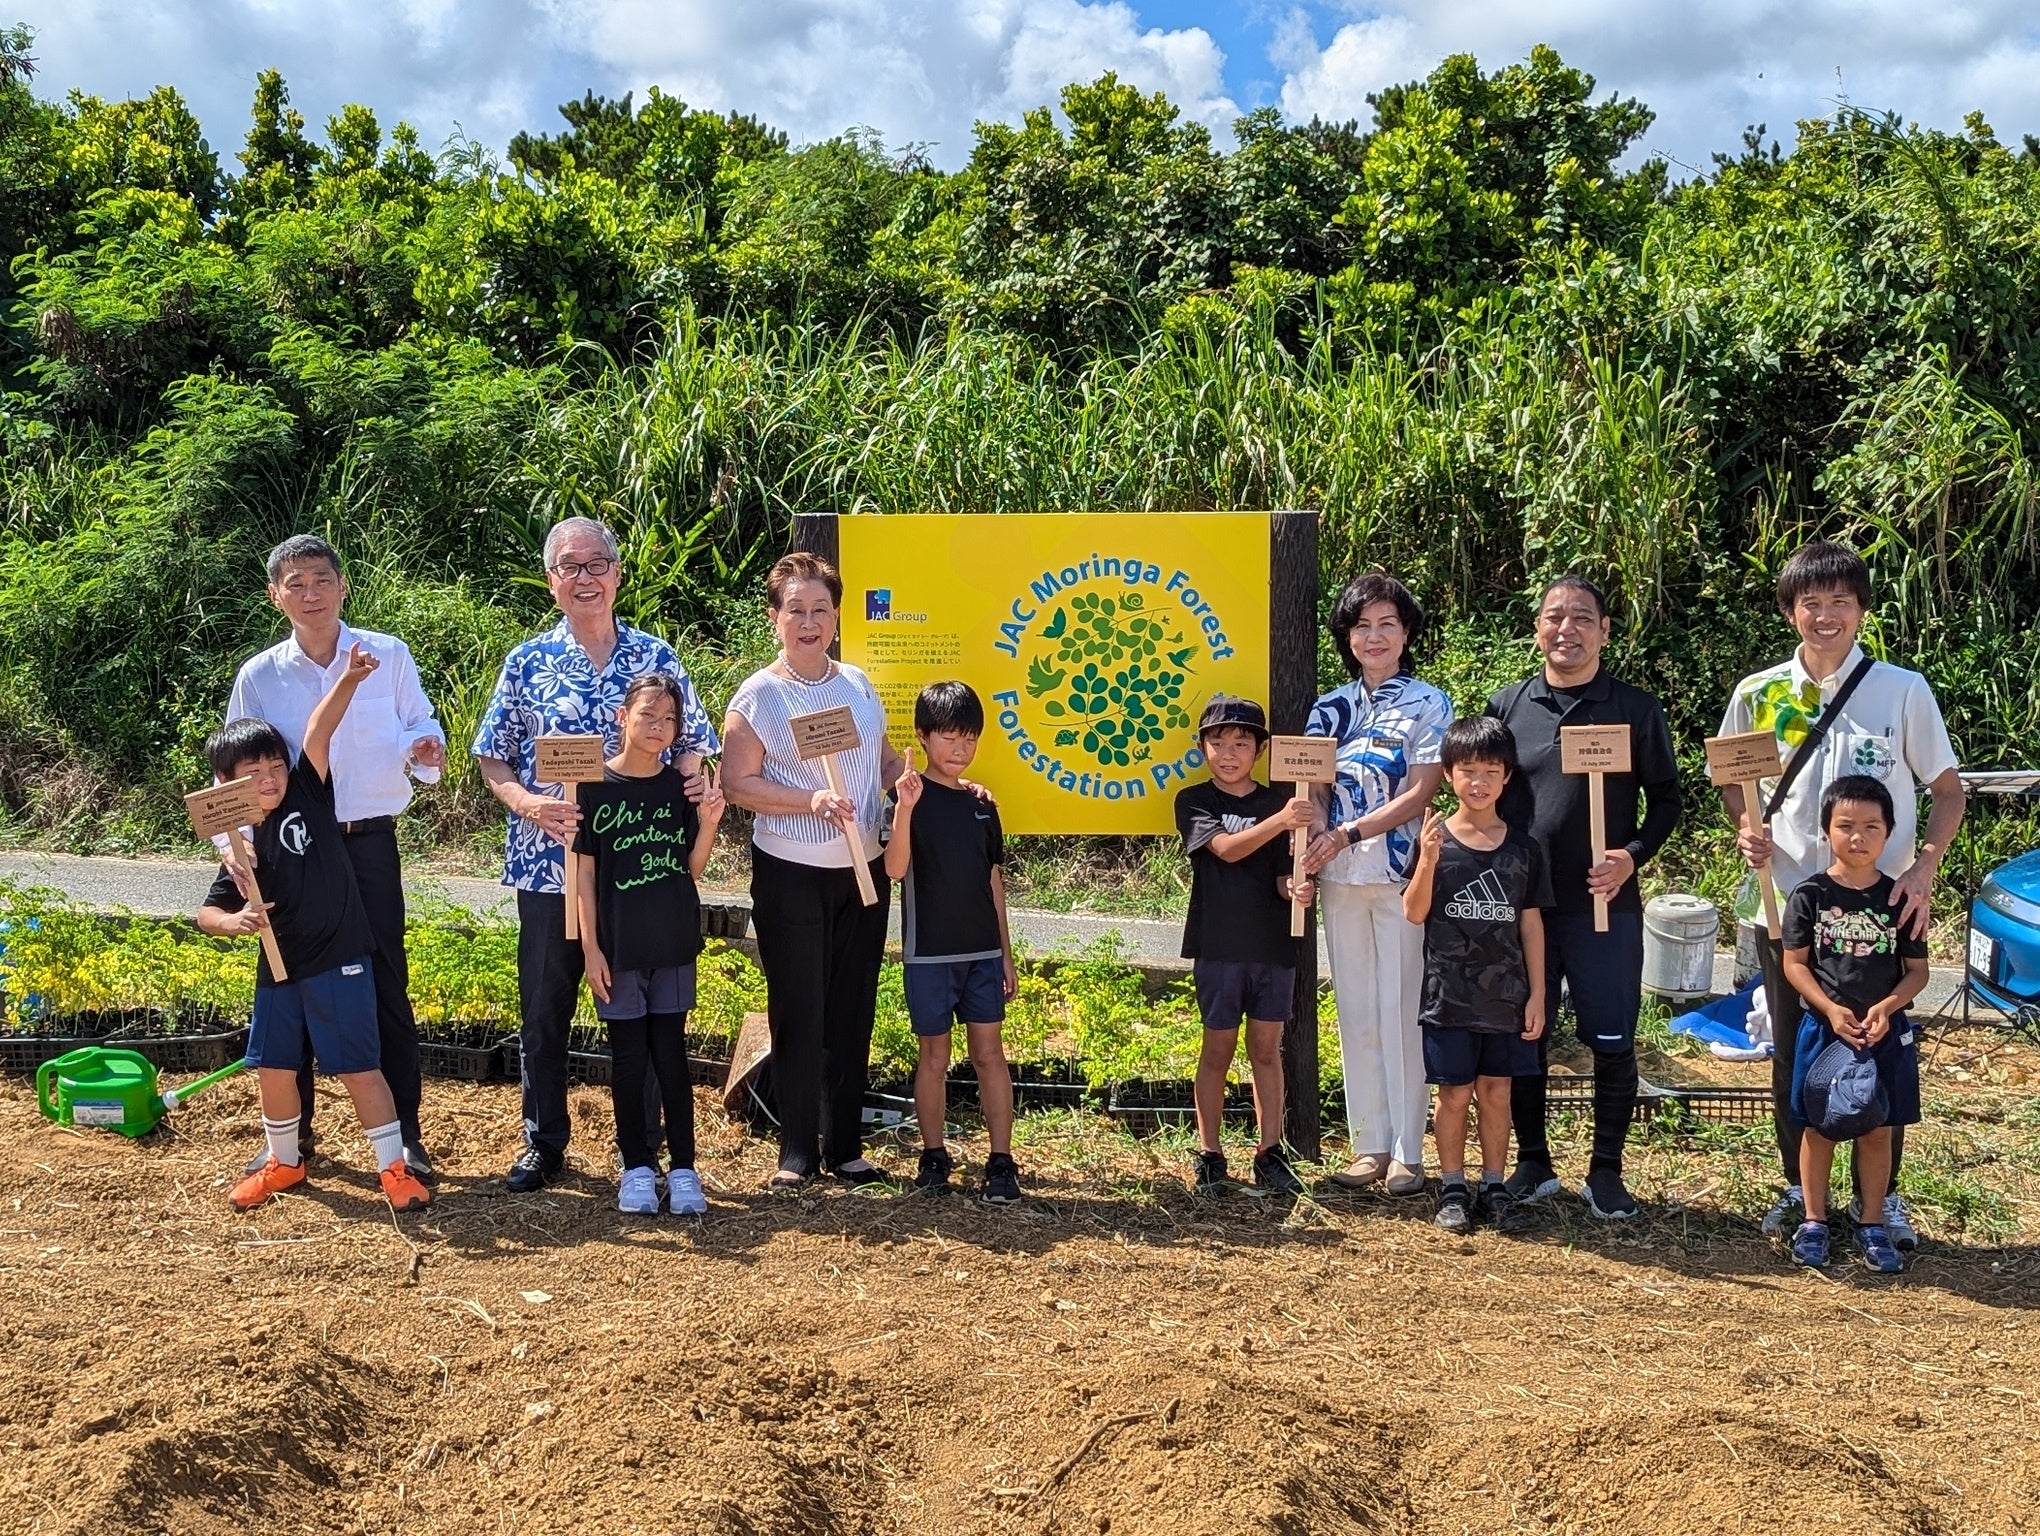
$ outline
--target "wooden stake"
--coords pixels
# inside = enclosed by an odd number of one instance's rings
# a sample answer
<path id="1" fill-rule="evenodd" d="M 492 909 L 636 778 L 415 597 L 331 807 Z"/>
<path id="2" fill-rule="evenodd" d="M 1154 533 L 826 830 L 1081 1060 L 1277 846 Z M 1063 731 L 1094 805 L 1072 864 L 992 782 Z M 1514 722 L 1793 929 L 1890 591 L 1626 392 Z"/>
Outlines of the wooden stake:
<path id="1" fill-rule="evenodd" d="M 1595 770 L 1588 775 L 1588 785 L 1591 845 L 1597 864 L 1607 859 L 1607 842 L 1605 792 L 1605 774 Z M 1594 900 L 1595 931 L 1604 933 L 1609 931 L 1609 906 L 1606 897 L 1595 895 Z"/>
<path id="2" fill-rule="evenodd" d="M 1775 736 L 1769 730 L 1705 739 L 1709 779 L 1718 786 L 1737 785 L 1743 801 L 1743 827 L 1755 836 L 1764 829 L 1759 817 L 1759 781 L 1782 773 L 1782 756 Z M 1753 870 L 1763 907 L 1768 936 L 1775 941 L 1783 936 L 1769 860 Z"/>
<path id="3" fill-rule="evenodd" d="M 267 908 L 258 884 L 253 857 L 242 835 L 240 827 L 236 825 L 225 829 L 232 851 L 247 874 L 251 903 L 259 908 Z M 270 966 L 273 979 L 281 983 L 289 978 L 273 929 L 266 925 L 259 930 L 259 939 Z"/>
<path id="4" fill-rule="evenodd" d="M 1309 802 L 1313 783 L 1332 783 L 1336 775 L 1337 739 L 1328 737 L 1271 736 L 1268 749 L 1268 775 L 1271 783 L 1294 782 L 1294 801 Z M 1308 828 L 1296 828 L 1292 833 L 1292 889 L 1291 938 L 1302 938 L 1306 932 L 1307 905 L 1293 893 L 1304 881 L 1303 860 L 1309 837 Z"/>
<path id="5" fill-rule="evenodd" d="M 866 907 L 876 906 L 878 898 L 858 829 L 853 825 L 844 825 L 841 830 L 849 849 L 851 863 L 862 903 Z M 831 752 L 822 756 L 821 761 L 831 792 L 845 798 L 849 798 L 843 783 L 836 753 Z"/>
<path id="6" fill-rule="evenodd" d="M 851 800 L 844 786 L 837 754 L 842 751 L 854 751 L 862 745 L 852 708 L 844 704 L 789 718 L 788 725 L 798 755 L 804 761 L 820 761 L 831 793 Z M 854 824 L 841 827 L 863 906 L 876 906 L 878 897 L 858 828 Z"/>
<path id="7" fill-rule="evenodd" d="M 1596 866 L 1608 858 L 1605 778 L 1608 773 L 1625 774 L 1631 773 L 1631 730 L 1627 725 L 1560 727 L 1561 772 L 1585 774 L 1588 778 L 1591 853 Z M 1594 896 L 1595 931 L 1609 932 L 1609 904 L 1606 897 Z"/>
<path id="8" fill-rule="evenodd" d="M 597 735 L 576 733 L 543 735 L 535 739 L 534 781 L 560 783 L 564 799 L 573 800 L 577 783 L 602 781 L 605 766 L 603 737 Z M 579 872 L 571 839 L 564 846 L 564 862 L 565 938 L 576 943 L 581 937 L 579 913 Z"/>
<path id="9" fill-rule="evenodd" d="M 1309 835 L 1308 828 L 1296 828 L 1291 834 L 1293 859 L 1292 866 L 1291 937 L 1300 939 L 1306 930 L 1306 905 L 1295 893 L 1304 881 L 1304 858 Z M 1294 797 L 1296 801 L 1308 803 L 1311 796 L 1310 784 L 1300 781 L 1295 784 Z"/>

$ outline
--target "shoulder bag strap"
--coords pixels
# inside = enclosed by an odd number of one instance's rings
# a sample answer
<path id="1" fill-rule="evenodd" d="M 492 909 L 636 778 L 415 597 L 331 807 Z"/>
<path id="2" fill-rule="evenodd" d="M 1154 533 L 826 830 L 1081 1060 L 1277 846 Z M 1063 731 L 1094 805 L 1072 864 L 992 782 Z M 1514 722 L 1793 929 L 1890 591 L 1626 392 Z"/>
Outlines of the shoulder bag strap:
<path id="1" fill-rule="evenodd" d="M 1866 655 L 1843 683 L 1832 701 L 1821 713 L 1796 751 L 1790 764 L 1785 767 L 1763 814 L 1766 821 L 1774 819 L 1804 768 L 1808 765 L 1834 722 L 1858 686 L 1875 664 L 1874 658 Z"/>

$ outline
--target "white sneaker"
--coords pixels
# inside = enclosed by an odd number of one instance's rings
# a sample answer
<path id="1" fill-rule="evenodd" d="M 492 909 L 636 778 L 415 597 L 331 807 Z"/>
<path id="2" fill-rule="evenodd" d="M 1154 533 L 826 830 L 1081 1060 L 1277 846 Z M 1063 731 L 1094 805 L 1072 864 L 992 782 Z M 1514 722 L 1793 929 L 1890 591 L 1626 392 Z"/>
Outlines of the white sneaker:
<path id="1" fill-rule="evenodd" d="M 1760 1221 L 1760 1232 L 1767 1237 L 1783 1237 L 1795 1231 L 1805 1211 L 1802 1187 L 1795 1185 L 1786 1188 Z"/>
<path id="2" fill-rule="evenodd" d="M 648 1167 L 638 1167 L 625 1170 L 621 1178 L 617 1208 L 620 1212 L 637 1215 L 655 1215 L 658 1210 L 657 1177 L 655 1169 Z"/>
<path id="3" fill-rule="evenodd" d="M 668 1200 L 671 1214 L 675 1216 L 705 1216 L 708 1209 L 698 1173 L 690 1168 L 671 1169 L 668 1174 Z"/>

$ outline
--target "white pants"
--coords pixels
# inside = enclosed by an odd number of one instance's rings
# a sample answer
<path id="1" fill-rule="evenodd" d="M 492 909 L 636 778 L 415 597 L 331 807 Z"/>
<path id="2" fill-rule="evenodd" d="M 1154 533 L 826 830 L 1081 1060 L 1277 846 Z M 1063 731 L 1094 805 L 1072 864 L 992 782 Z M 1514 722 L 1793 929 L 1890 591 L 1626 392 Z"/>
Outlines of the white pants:
<path id="1" fill-rule="evenodd" d="M 1400 885 L 1322 883 L 1324 928 L 1335 995 L 1350 1143 L 1355 1156 L 1382 1153 L 1413 1168 L 1421 1168 L 1429 1102 L 1418 1021 L 1422 984 L 1423 932 L 1403 917 Z"/>

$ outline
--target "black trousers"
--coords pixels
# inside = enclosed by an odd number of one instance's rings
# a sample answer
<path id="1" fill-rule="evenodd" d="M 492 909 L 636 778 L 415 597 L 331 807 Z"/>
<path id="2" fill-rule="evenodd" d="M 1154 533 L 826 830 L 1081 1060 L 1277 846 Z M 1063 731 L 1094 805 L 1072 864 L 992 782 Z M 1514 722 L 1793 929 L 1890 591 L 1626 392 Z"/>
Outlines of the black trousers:
<path id="1" fill-rule="evenodd" d="M 1640 1085 L 1633 1040 L 1640 1010 L 1643 931 L 1640 913 L 1610 912 L 1608 933 L 1596 932 L 1591 914 L 1546 911 L 1543 918 L 1545 933 L 1545 1029 L 1537 1044 L 1540 1074 L 1512 1081 L 1512 1117 L 1520 1161 L 1551 1163 L 1548 1141 L 1548 1057 L 1563 995 L 1571 1001 L 1578 1034 L 1594 1055 L 1593 1143 L 1589 1169 L 1619 1172 Z"/>
<path id="2" fill-rule="evenodd" d="M 1774 1131 L 1786 1184 L 1797 1188 L 1801 1183 L 1801 1137 L 1803 1128 L 1793 1123 L 1790 1111 L 1790 1091 L 1795 1068 L 1798 1027 L 1805 1008 L 1799 993 L 1783 977 L 1783 942 L 1771 940 L 1766 929 L 1759 927 L 1756 932 L 1759 966 L 1773 1027 L 1772 1092 Z M 1891 1154 L 1891 1189 L 1895 1190 L 1903 1150 L 1904 1126 L 1893 1127 Z M 1856 1176 L 1857 1195 L 1860 1199 L 1860 1176 Z"/>
<path id="3" fill-rule="evenodd" d="M 647 1089 L 655 1093 L 664 1084 L 663 1103 L 674 1169 L 692 1168 L 695 1160 L 693 1093 L 684 1029 L 684 1014 L 651 1014 L 632 1020 L 610 1020 L 607 1024 L 613 1059 L 612 1098 L 619 1150 L 624 1168 L 655 1167 L 656 1141 L 647 1129 Z M 656 1075 L 648 1081 L 648 1065 Z M 655 1132 L 657 1121 L 648 1122 Z"/>
<path id="4" fill-rule="evenodd" d="M 381 1069 L 391 1091 L 405 1145 L 419 1145 L 422 1086 L 417 1025 L 408 994 L 408 964 L 405 946 L 405 904 L 398 847 L 394 827 L 344 836 L 344 841 L 366 911 L 374 946 L 372 953 Z M 298 1078 L 301 1106 L 300 1136 L 310 1135 L 314 1103 L 312 1059 L 309 1054 Z"/>
<path id="5" fill-rule="evenodd" d="M 565 902 L 563 894 L 517 891 L 519 925 L 518 958 L 520 1005 L 521 1100 L 527 1145 L 562 1157 L 570 1139 L 571 1127 L 567 1104 L 569 1033 L 585 968 L 580 940 L 568 941 L 565 935 Z M 655 1153 L 663 1139 L 661 1128 L 663 1113 L 656 1068 L 646 1068 L 643 1095 L 648 1150 Z"/>
<path id="6" fill-rule="evenodd" d="M 891 888 L 880 860 L 869 865 L 880 899 L 872 907 L 863 907 L 851 868 L 817 868 L 782 859 L 753 846 L 751 889 L 754 927 L 766 983 L 772 1046 L 772 1077 L 780 1124 L 779 1168 L 807 1175 L 858 1160 L 862 1154 L 861 1116 Z"/>

